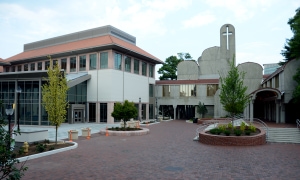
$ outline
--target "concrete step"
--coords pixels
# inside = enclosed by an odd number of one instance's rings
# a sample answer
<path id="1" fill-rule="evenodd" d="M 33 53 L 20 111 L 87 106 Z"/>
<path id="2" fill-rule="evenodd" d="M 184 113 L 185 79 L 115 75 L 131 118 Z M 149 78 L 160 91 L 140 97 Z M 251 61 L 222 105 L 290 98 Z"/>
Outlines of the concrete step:
<path id="1" fill-rule="evenodd" d="M 269 128 L 268 130 L 268 134 L 267 141 L 270 142 L 288 143 L 300 143 L 300 130 L 296 128 Z"/>

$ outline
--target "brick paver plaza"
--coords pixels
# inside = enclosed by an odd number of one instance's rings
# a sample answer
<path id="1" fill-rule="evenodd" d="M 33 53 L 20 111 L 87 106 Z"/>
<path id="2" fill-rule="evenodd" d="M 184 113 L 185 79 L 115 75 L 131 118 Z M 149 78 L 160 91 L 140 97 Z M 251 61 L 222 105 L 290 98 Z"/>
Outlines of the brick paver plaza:
<path id="1" fill-rule="evenodd" d="M 260 146 L 248 147 L 211 146 L 202 144 L 192 140 L 195 136 L 197 125 L 175 120 L 176 121 L 164 122 L 149 126 L 150 134 L 142 136 L 121 137 L 113 136 L 105 136 L 98 134 L 93 134 L 90 140 L 82 138 L 76 141 L 78 144 L 78 148 L 68 151 L 28 161 L 26 164 L 29 168 L 23 179 L 28 179 L 59 180 L 66 179 L 70 180 L 101 179 L 126 179 L 130 180 L 141 179 L 208 179 L 212 180 L 217 179 L 239 179 L 243 180 L 248 179 L 270 179 L 274 180 L 281 179 L 300 179 L 300 144 L 268 144 Z"/>

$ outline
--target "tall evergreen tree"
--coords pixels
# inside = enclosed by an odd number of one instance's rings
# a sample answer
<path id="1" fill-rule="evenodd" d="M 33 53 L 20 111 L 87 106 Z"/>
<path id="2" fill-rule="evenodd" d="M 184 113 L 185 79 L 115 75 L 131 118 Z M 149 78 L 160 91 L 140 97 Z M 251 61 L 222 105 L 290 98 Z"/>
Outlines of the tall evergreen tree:
<path id="1" fill-rule="evenodd" d="M 249 99 L 246 94 L 247 87 L 243 85 L 243 81 L 245 74 L 245 72 L 239 72 L 237 67 L 235 66 L 234 61 L 230 61 L 230 69 L 226 77 L 222 77 L 220 78 L 221 82 L 220 95 L 220 101 L 223 106 L 225 111 L 227 111 L 230 115 L 232 117 L 243 112 L 249 101 Z"/>
<path id="2" fill-rule="evenodd" d="M 294 17 L 289 19 L 288 23 L 290 26 L 290 28 L 294 35 L 289 39 L 287 39 L 285 45 L 284 44 L 284 49 L 281 53 L 284 57 L 285 58 L 284 61 L 279 63 L 281 65 L 285 64 L 287 61 L 299 58 L 300 56 L 300 8 L 298 8 L 297 10 L 296 8 L 296 13 Z"/>
<path id="3" fill-rule="evenodd" d="M 287 62 L 294 59 L 299 60 L 300 58 L 300 6 L 297 10 L 296 8 L 296 13 L 294 17 L 289 19 L 288 23 L 290 26 L 291 30 L 293 33 L 294 34 L 292 38 L 288 39 L 287 40 L 285 46 L 284 44 L 284 49 L 281 53 L 284 57 L 285 58 L 284 61 L 279 62 L 280 65 L 284 65 Z M 293 92 L 293 98 L 295 103 L 299 103 L 300 101 L 300 67 L 298 67 L 297 70 L 296 74 L 293 77 L 293 78 L 297 83 L 297 85 Z"/>
<path id="4" fill-rule="evenodd" d="M 47 72 L 48 76 L 47 81 L 42 87 L 42 99 L 43 105 L 48 114 L 48 119 L 52 125 L 54 125 L 56 129 L 56 134 L 55 141 L 57 144 L 57 131 L 62 122 L 64 122 L 66 117 L 68 105 L 67 98 L 67 90 L 68 92 L 67 80 L 64 74 L 60 71 L 60 67 L 57 63 L 53 66 L 55 67 L 50 66 Z M 50 56 L 50 64 L 53 64 Z"/>
<path id="5" fill-rule="evenodd" d="M 162 67 L 158 70 L 158 74 L 163 74 L 158 78 L 161 80 L 177 80 L 177 74 L 176 76 L 177 70 L 177 65 L 184 59 L 179 59 L 175 56 L 172 56 L 168 57 Z"/>
<path id="6" fill-rule="evenodd" d="M 188 60 L 192 60 L 192 58 L 190 54 L 188 53 L 177 53 L 177 54 L 179 58 L 175 57 L 177 56 L 172 56 L 168 57 L 162 67 L 158 70 L 158 74 L 162 74 L 163 75 L 158 78 L 161 80 L 177 80 L 177 66 L 181 61 Z"/>

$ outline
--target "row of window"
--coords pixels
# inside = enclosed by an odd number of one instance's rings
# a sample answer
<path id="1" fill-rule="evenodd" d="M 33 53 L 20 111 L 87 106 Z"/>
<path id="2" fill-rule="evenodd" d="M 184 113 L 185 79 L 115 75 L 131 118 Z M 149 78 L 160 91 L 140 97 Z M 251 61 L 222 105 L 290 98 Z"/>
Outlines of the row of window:
<path id="1" fill-rule="evenodd" d="M 183 84 L 185 85 L 180 85 L 179 90 L 180 91 L 179 93 L 180 97 L 186 97 L 197 96 L 196 91 L 197 93 L 197 86 L 194 84 Z M 207 96 L 214 96 L 216 92 L 218 89 L 218 84 L 207 84 Z M 170 97 L 171 91 L 171 85 L 163 85 L 162 88 L 162 96 L 165 97 Z"/>
<path id="2" fill-rule="evenodd" d="M 279 75 L 276 76 L 265 83 L 264 82 L 263 87 L 278 88 L 279 88 Z"/>
<path id="3" fill-rule="evenodd" d="M 68 63 L 67 58 L 60 59 L 60 61 L 56 60 L 51 61 L 54 64 L 50 64 L 50 60 L 41 62 L 20 65 L 14 66 L 9 66 L 5 67 L 5 71 L 8 72 L 32 71 L 39 70 L 47 70 L 49 67 L 59 63 L 60 67 L 66 71 L 68 66 L 70 72 L 77 72 L 77 56 L 71 56 Z M 132 59 L 133 61 L 133 73 L 140 74 L 140 61 L 141 63 L 141 74 L 147 77 L 147 63 L 124 55 L 124 70 L 127 72 L 132 72 Z M 79 65 L 78 70 L 81 71 L 87 71 L 87 59 L 89 60 L 89 70 L 97 70 L 97 53 L 94 54 L 89 54 L 87 58 L 87 55 L 82 55 L 78 56 Z M 108 52 L 101 52 L 98 64 L 99 64 L 98 69 L 107 69 L 109 64 L 108 59 Z M 123 70 L 122 64 L 122 54 L 118 53 L 114 53 L 114 69 L 119 70 Z M 154 65 L 148 63 L 148 77 L 154 77 Z"/>

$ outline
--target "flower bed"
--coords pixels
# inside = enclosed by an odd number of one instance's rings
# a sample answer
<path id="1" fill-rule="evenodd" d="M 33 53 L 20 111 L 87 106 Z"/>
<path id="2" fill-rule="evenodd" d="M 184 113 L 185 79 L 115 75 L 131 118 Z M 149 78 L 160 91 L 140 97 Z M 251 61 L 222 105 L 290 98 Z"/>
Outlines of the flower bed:
<path id="1" fill-rule="evenodd" d="M 266 133 L 263 129 L 257 128 L 259 131 L 259 133 L 254 135 L 247 136 L 247 135 L 240 136 L 236 136 L 232 135 L 233 136 L 217 135 L 211 134 L 206 131 L 203 131 L 199 133 L 199 142 L 206 144 L 212 145 L 216 145 L 235 146 L 247 146 L 262 145 L 266 143 Z"/>
<path id="2" fill-rule="evenodd" d="M 145 128 L 139 128 L 142 130 L 128 131 L 115 131 L 103 129 L 100 130 L 100 134 L 105 135 L 106 135 L 106 132 L 108 136 L 137 136 L 149 134 L 150 130 L 149 132 L 149 129 Z"/>

